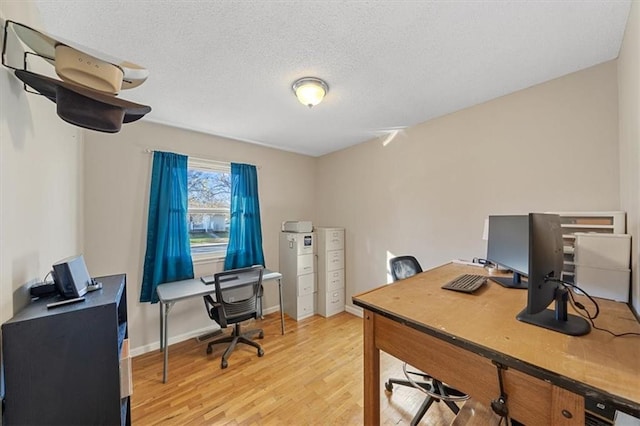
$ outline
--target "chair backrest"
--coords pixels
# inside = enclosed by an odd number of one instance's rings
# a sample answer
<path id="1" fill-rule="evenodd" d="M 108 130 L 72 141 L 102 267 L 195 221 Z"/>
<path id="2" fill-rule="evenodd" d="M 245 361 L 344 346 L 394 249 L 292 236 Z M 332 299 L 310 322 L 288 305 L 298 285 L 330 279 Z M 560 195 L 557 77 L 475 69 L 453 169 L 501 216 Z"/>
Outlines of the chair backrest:
<path id="1" fill-rule="evenodd" d="M 389 264 L 392 277 L 394 282 L 395 281 L 403 279 L 408 278 L 419 273 L 423 272 L 421 267 L 419 263 L 415 257 L 411 256 L 399 256 L 389 260 Z"/>
<path id="2" fill-rule="evenodd" d="M 216 296 L 216 301 L 222 305 L 223 313 L 228 322 L 232 323 L 246 320 L 250 318 L 256 318 L 258 311 L 258 299 L 262 282 L 263 269 L 262 265 L 219 272 L 214 275 L 214 281 Z"/>

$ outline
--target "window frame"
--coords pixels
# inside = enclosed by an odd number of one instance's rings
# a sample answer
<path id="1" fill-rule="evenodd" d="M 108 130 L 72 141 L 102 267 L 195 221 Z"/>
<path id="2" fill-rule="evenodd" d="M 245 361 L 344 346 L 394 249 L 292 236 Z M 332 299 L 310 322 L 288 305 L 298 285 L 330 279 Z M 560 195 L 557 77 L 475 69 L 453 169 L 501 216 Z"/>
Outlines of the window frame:
<path id="1" fill-rule="evenodd" d="M 188 157 L 187 166 L 187 170 L 197 170 L 231 174 L 231 163 L 227 162 L 205 159 Z M 194 253 L 193 246 L 190 241 L 191 254 L 193 263 L 198 263 L 206 261 L 224 261 L 226 257 L 226 247 L 222 254 L 219 250 Z M 204 213 L 215 213 L 224 212 L 230 217 L 230 204 L 228 208 L 212 208 L 204 207 L 190 208 L 188 203 L 187 208 L 187 221 L 189 215 L 193 213 L 197 214 Z M 229 198 L 229 205 L 231 200 Z"/>

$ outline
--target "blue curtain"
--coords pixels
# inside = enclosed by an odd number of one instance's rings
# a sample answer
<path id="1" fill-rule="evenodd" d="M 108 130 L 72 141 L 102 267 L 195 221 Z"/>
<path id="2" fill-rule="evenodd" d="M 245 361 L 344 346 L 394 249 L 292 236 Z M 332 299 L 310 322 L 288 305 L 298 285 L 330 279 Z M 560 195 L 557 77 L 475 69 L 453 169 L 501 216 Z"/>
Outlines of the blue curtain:
<path id="1" fill-rule="evenodd" d="M 231 163 L 231 194 L 229 242 L 224 266 L 225 270 L 240 268 L 259 264 L 265 266 L 263 252 L 257 177 L 256 167 L 252 165 Z"/>
<path id="2" fill-rule="evenodd" d="M 194 278 L 187 221 L 187 201 L 188 197 L 187 180 L 187 157 L 183 155 L 155 151 L 153 157 L 153 165 L 150 192 L 146 251 L 144 265 L 140 302 L 158 303 L 156 288 L 159 284 L 168 282 Z"/>

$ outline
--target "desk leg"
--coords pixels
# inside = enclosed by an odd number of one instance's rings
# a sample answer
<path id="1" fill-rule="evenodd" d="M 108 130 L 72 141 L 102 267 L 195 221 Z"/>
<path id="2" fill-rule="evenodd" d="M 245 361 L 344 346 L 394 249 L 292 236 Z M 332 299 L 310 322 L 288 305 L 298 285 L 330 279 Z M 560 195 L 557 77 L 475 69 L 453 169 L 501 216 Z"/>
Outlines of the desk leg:
<path id="1" fill-rule="evenodd" d="M 279 277 L 277 280 L 278 281 L 279 291 L 279 301 L 280 305 L 281 321 L 281 334 L 284 336 L 285 332 L 284 309 L 282 291 L 282 287 L 281 280 Z"/>
<path id="2" fill-rule="evenodd" d="M 160 344 L 159 342 L 160 351 L 162 352 L 164 348 L 164 334 L 165 330 L 164 325 L 164 306 L 163 302 L 159 302 L 160 316 Z"/>
<path id="3" fill-rule="evenodd" d="M 161 320 L 163 327 L 161 346 L 163 348 L 164 352 L 163 377 L 163 383 L 166 383 L 168 378 L 168 323 L 168 315 L 173 303 L 165 303 L 164 306 L 164 310 L 162 313 L 162 318 Z"/>
<path id="4" fill-rule="evenodd" d="M 380 425 L 380 353 L 375 344 L 375 314 L 365 309 L 363 313 L 364 323 L 364 425 Z"/>

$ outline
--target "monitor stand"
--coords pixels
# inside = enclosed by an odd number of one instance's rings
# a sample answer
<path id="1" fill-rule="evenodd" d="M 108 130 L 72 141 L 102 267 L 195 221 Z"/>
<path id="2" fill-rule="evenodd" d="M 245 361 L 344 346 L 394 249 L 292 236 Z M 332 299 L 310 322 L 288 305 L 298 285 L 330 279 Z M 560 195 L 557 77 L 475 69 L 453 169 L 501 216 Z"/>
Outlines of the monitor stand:
<path id="1" fill-rule="evenodd" d="M 563 288 L 556 290 L 555 301 L 555 310 L 546 309 L 539 313 L 535 314 L 528 314 L 525 309 L 516 316 L 517 320 L 572 336 L 580 336 L 588 334 L 591 330 L 591 326 L 587 320 L 577 315 L 567 314 L 568 290 Z"/>
<path id="2" fill-rule="evenodd" d="M 526 281 L 522 281 L 522 276 L 520 273 L 514 272 L 512 278 L 508 277 L 488 277 L 493 281 L 502 286 L 507 288 L 524 289 L 528 289 L 528 284 Z"/>

